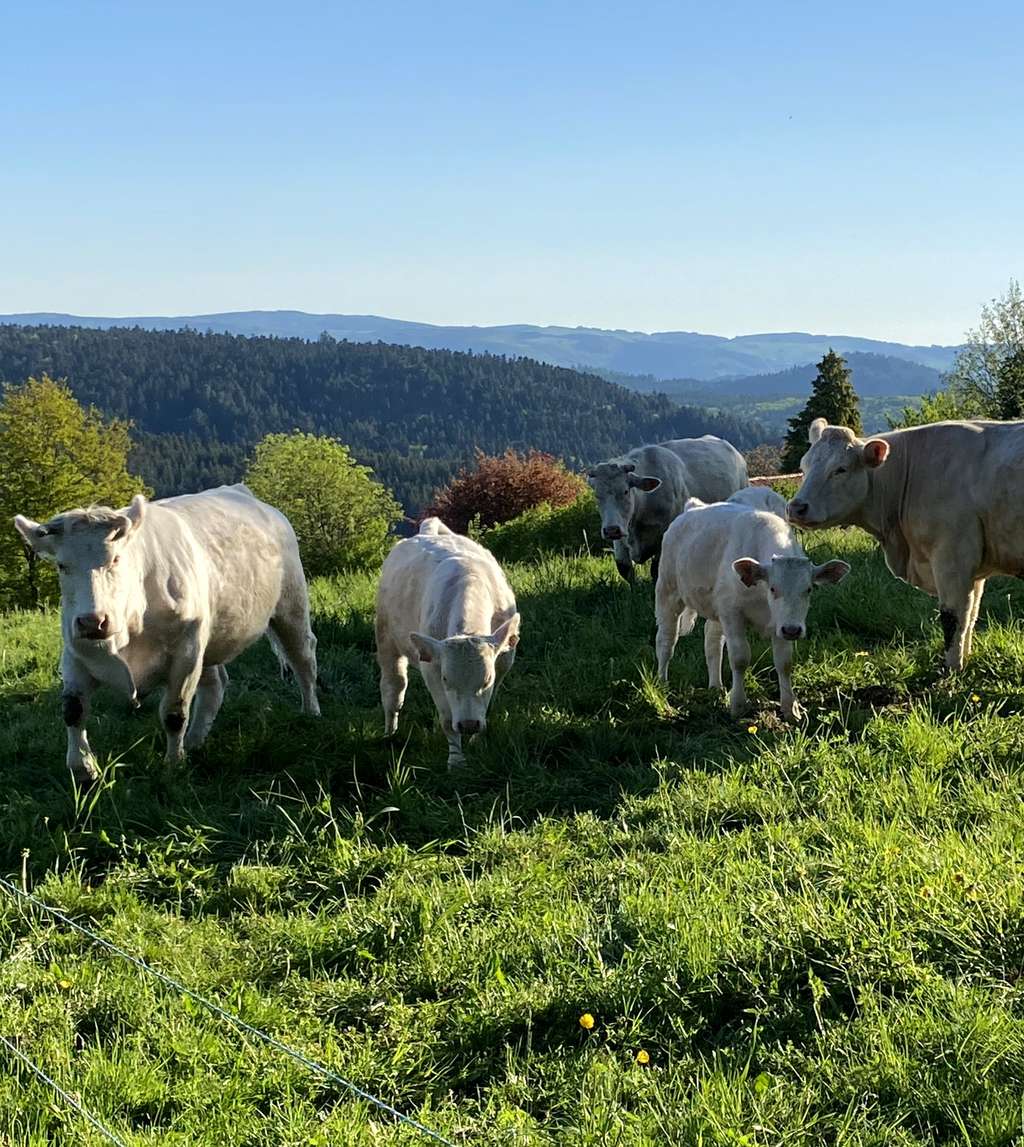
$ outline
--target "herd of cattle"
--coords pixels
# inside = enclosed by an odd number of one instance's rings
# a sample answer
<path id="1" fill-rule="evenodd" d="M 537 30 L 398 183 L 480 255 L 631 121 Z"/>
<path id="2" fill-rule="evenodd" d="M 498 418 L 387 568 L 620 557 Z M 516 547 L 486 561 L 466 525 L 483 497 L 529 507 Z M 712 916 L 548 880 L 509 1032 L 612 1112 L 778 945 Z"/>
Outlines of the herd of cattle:
<path id="1" fill-rule="evenodd" d="M 744 458 L 728 443 L 710 436 L 646 445 L 595 467 L 587 476 L 599 502 L 603 537 L 612 543 L 618 571 L 632 580 L 634 563 L 651 560 L 656 589 L 658 671 L 663 680 L 677 642 L 702 616 L 709 685 L 721 690 L 723 647 L 732 667 L 731 710 L 737 716 L 745 706 L 744 677 L 750 658 L 748 627 L 771 638 L 784 715 L 801 716 L 790 682 L 793 642 L 804 636 L 811 588 L 840 581 L 850 570 L 845 561 L 810 562 L 792 527 L 860 526 L 880 541 L 890 572 L 938 598 L 948 668 L 959 671 L 967 657 L 987 576 L 1024 574 L 1024 520 L 1017 501 L 1024 493 L 1024 422 L 955 421 L 895 431 L 865 440 L 820 418 L 812 423 L 799 491 L 789 503 L 767 487 L 749 486 Z M 69 769 L 80 784 L 99 775 L 86 733 L 90 697 L 99 685 L 113 686 L 137 705 L 146 692 L 163 686 L 159 713 L 166 736 L 166 759 L 173 762 L 204 741 L 221 706 L 227 681 L 226 664 L 265 634 L 301 689 L 303 711 L 318 716 L 316 639 L 311 629 L 307 588 L 294 532 L 286 518 L 239 485 L 150 502 L 138 495 L 126 509 L 71 509 L 42 524 L 18 515 L 14 524 L 27 545 L 57 566 L 61 588 L 63 709 Z M 395 733 L 412 663 L 423 674 L 448 741 L 449 765 L 463 763 L 462 737 L 483 732 L 492 695 L 513 664 L 521 624 L 516 602 L 502 569 L 487 549 L 429 517 L 416 535 L 396 543 L 383 565 L 376 602 L 376 638 L 386 735 Z"/>

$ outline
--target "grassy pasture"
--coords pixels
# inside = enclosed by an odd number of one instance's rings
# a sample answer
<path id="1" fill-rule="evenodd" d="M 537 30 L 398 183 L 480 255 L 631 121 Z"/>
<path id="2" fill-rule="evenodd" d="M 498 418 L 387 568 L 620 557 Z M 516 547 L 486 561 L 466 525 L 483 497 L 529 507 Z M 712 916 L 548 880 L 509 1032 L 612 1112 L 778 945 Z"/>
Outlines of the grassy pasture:
<path id="1" fill-rule="evenodd" d="M 797 729 L 780 722 L 768 643 L 755 644 L 751 716 L 737 723 L 705 688 L 700 633 L 681 641 L 667 693 L 654 681 L 652 589 L 620 583 L 609 558 L 546 559 L 509 568 L 524 617 L 522 651 L 464 773 L 449 775 L 425 689 L 414 679 L 397 743 L 383 742 L 372 648 L 372 578 L 357 574 L 313 585 L 325 692 L 323 721 L 306 720 L 263 646 L 234 665 L 227 701 L 205 751 L 178 772 L 164 769 L 154 701 L 132 716 L 115 697 L 99 694 L 90 736 L 108 771 L 96 795 L 76 802 L 65 771 L 56 674 L 59 638 L 53 614 L 0 617 L 0 872 L 28 878 L 42 898 L 460 1143 L 662 1145 L 1013 1145 L 1024 1133 L 1024 748 L 1024 590 L 1011 581 L 991 583 L 971 664 L 959 678 L 941 678 L 933 602 L 889 577 L 871 543 L 853 531 L 813 537 L 812 557 L 845 556 L 855 568 L 843 586 L 818 592 L 793 679 L 809 720 Z M 382 1145 L 424 1142 L 76 935 L 33 917 L 0 895 L 0 1028 L 131 1144 Z M 0 1144 L 101 1144 L 102 1140 L 0 1049 Z"/>

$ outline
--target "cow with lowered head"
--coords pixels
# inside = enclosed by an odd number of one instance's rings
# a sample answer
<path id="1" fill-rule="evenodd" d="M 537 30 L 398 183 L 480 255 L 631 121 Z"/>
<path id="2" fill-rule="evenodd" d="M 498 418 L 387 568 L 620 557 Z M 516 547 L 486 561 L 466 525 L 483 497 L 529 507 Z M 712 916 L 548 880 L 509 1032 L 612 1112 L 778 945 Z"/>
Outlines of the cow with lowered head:
<path id="1" fill-rule="evenodd" d="M 602 537 L 611 542 L 618 571 L 629 582 L 634 578 L 634 564 L 651 560 L 652 579 L 657 580 L 662 536 L 691 496 L 710 503 L 723 500 L 747 485 L 747 469 L 743 457 L 730 443 L 709 434 L 701 438 L 673 440 L 658 444 L 641 446 L 588 471 L 588 480 L 594 491 L 601 516 Z"/>
<path id="2" fill-rule="evenodd" d="M 1020 576 L 1024 570 L 1024 528 L 1019 510 L 1024 492 L 1024 422 L 948 421 L 893 431 L 865 439 L 843 426 L 830 426 L 820 417 L 809 426 L 810 447 L 801 461 L 803 483 L 787 507 L 790 522 L 807 529 L 854 525 L 863 528 L 880 542 L 891 573 L 939 599 L 947 668 L 959 671 L 969 655 L 986 578 L 999 574 Z"/>
<path id="3" fill-rule="evenodd" d="M 66 511 L 42 524 L 17 515 L 14 522 L 23 539 L 38 555 L 57 564 L 61 593 L 63 710 L 67 733 L 67 763 L 78 783 L 94 781 L 99 772 L 85 732 L 91 695 L 100 684 L 112 686 L 133 701 L 154 688 L 164 687 L 159 713 L 166 735 L 166 760 L 174 763 L 204 740 L 221 705 L 227 680 L 225 665 L 266 633 L 280 659 L 292 668 L 300 686 L 304 710 L 317 716 L 315 639 L 310 627 L 307 588 L 292 527 L 283 514 L 256 499 L 244 485 L 237 485 L 151 502 L 138 494 L 124 510 L 96 507 Z"/>

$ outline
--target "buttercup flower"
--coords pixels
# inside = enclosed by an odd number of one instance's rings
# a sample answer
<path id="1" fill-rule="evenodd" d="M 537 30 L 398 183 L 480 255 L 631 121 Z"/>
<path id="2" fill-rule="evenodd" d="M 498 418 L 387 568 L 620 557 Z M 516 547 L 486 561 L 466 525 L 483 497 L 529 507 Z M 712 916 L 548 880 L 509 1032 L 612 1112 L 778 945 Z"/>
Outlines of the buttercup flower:
<path id="1" fill-rule="evenodd" d="M 751 725 L 747 727 L 747 733 L 751 735 L 755 735 L 758 731 L 758 725 Z"/>
<path id="2" fill-rule="evenodd" d="M 645 1050 L 641 1049 L 637 1053 L 635 1058 L 637 1063 L 643 1065 L 649 1064 L 650 1060 L 649 1053 Z"/>
<path id="3" fill-rule="evenodd" d="M 595 1025 L 595 1019 L 591 1013 L 588 1012 L 583 1014 L 579 1018 L 579 1025 L 585 1030 L 589 1031 L 593 1029 Z"/>

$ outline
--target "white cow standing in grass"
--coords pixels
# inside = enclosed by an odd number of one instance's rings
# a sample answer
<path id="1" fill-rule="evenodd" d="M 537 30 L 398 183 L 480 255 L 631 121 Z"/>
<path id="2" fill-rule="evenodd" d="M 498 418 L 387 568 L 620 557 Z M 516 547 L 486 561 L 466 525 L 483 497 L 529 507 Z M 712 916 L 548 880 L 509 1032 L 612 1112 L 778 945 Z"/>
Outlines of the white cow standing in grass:
<path id="1" fill-rule="evenodd" d="M 811 589 L 818 584 L 839 582 L 849 571 L 849 565 L 837 559 L 815 566 L 803 551 L 792 529 L 777 515 L 733 502 L 706 505 L 697 499 L 689 499 L 684 512 L 672 524 L 663 539 L 661 571 L 656 590 L 658 676 L 666 682 L 668 667 L 678 639 L 692 631 L 698 615 L 706 619 L 704 645 L 710 688 L 722 689 L 722 653 L 725 642 L 732 672 L 730 707 L 733 716 L 739 716 L 746 707 L 744 676 L 752 655 L 746 633 L 748 624 L 771 639 L 783 713 L 790 720 L 803 716 L 794 696 L 790 676 L 794 642 L 805 635 Z"/>
<path id="2" fill-rule="evenodd" d="M 820 417 L 809 428 L 809 448 L 801 461 L 803 484 L 788 505 L 789 520 L 805 529 L 855 525 L 864 529 L 880 542 L 888 568 L 896 576 L 938 598 L 947 669 L 959 672 L 969 655 L 986 579 L 997 574 L 1020 577 L 1024 574 L 1024 531 L 1021 508 L 1024 497 L 1024 422 L 949 421 L 892 431 L 865 440 L 847 427 L 829 425 Z"/>
<path id="3" fill-rule="evenodd" d="M 634 564 L 651 560 L 651 579 L 657 580 L 662 539 L 666 530 L 691 495 L 709 501 L 724 499 L 747 485 L 748 477 L 745 459 L 729 442 L 709 434 L 698 438 L 680 439 L 638 447 L 615 459 L 601 463 L 586 474 L 596 498 L 601 517 L 602 537 L 612 542 L 617 569 L 626 580 L 634 580 Z"/>
<path id="4" fill-rule="evenodd" d="M 418 534 L 395 545 L 383 564 L 377 596 L 376 613 L 377 657 L 381 672 L 380 689 L 387 736 L 394 735 L 406 693 L 410 661 L 418 667 L 434 701 L 449 747 L 449 767 L 465 764 L 461 736 L 484 732 L 490 700 L 514 661 L 520 622 L 515 599 L 498 561 L 483 546 L 448 529 L 437 517 L 423 520 Z"/>
<path id="5" fill-rule="evenodd" d="M 111 685 L 137 703 L 139 696 L 158 686 L 165 687 L 159 711 L 166 734 L 166 761 L 175 762 L 205 739 L 221 705 L 227 680 L 225 665 L 266 633 L 280 658 L 292 667 L 301 689 L 303 710 L 319 716 L 316 692 L 316 641 L 310 626 L 307 587 L 292 526 L 280 512 L 256 499 L 243 484 L 150 502 L 138 494 L 124 510 L 96 507 L 66 511 L 41 524 L 17 515 L 14 525 L 33 551 L 57 564 L 61 591 L 63 711 L 68 736 L 67 763 L 78 783 L 90 782 L 99 775 L 86 733 L 90 697 L 99 684 Z"/>

